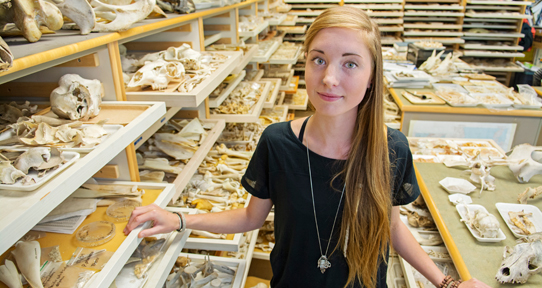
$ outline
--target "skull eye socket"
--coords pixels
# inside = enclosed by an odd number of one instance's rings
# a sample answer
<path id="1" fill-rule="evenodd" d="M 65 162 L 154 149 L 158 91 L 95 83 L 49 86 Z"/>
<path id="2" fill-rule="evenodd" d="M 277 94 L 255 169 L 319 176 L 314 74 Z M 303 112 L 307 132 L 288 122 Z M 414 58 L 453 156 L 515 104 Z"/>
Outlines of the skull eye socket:
<path id="1" fill-rule="evenodd" d="M 507 266 L 506 268 L 503 268 L 502 271 L 502 275 L 507 276 L 511 275 L 510 274 L 510 270 Z"/>
<path id="2" fill-rule="evenodd" d="M 534 264 L 529 263 L 528 268 L 528 269 L 532 271 L 538 269 L 538 266 L 532 265 Z"/>

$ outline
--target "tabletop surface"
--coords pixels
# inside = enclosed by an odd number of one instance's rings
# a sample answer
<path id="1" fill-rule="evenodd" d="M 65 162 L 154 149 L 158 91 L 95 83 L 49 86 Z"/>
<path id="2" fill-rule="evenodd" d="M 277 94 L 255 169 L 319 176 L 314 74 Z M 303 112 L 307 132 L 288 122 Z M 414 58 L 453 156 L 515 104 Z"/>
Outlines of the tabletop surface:
<path id="1" fill-rule="evenodd" d="M 492 287 L 515 287 L 519 285 L 497 283 L 495 277 L 501 264 L 503 252 L 505 245 L 514 247 L 516 239 L 507 226 L 496 208 L 495 203 L 500 202 L 518 204 L 517 199 L 518 194 L 522 193 L 528 187 L 537 187 L 542 185 L 542 175 L 535 175 L 528 184 L 519 184 L 508 167 L 499 166 L 491 168 L 491 173 L 496 179 L 496 191 L 490 191 L 485 190 L 480 194 L 479 189 L 469 194 L 473 200 L 473 204 L 478 204 L 483 206 L 499 220 L 501 230 L 506 234 L 506 239 L 500 242 L 492 243 L 478 242 L 471 234 L 464 223 L 460 222 L 460 217 L 455 207 L 448 199 L 448 193 L 442 188 L 438 182 L 446 177 L 452 177 L 468 179 L 468 173 L 463 173 L 464 169 L 447 167 L 443 164 L 431 163 L 415 163 L 417 168 L 429 193 L 450 233 L 453 241 L 457 247 L 471 276 L 480 280 Z M 530 277 L 527 283 L 520 287 L 542 287 L 542 273 Z M 542 210 L 542 196 L 527 203 L 535 206 Z"/>
<path id="2" fill-rule="evenodd" d="M 521 109 L 509 108 L 489 109 L 481 106 L 471 107 L 453 107 L 447 104 L 433 104 L 427 105 L 413 104 L 404 97 L 402 96 L 402 92 L 406 89 L 398 88 L 389 88 L 389 90 L 400 109 L 404 112 L 416 112 L 439 113 L 469 114 L 490 115 L 497 115 L 495 114 L 512 116 L 535 117 L 542 117 L 542 109 Z M 419 91 L 434 92 L 434 89 L 430 88 L 409 88 L 408 91 Z"/>

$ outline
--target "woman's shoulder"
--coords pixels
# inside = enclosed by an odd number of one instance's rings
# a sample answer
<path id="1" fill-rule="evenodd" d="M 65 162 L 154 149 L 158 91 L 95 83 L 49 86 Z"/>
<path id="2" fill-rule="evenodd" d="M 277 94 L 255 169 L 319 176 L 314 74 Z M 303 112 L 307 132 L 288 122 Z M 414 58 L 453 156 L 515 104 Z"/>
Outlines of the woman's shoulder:
<path id="1" fill-rule="evenodd" d="M 277 122 L 279 123 L 274 123 L 266 127 L 262 134 L 261 138 L 259 139 L 264 139 L 267 141 L 271 141 L 275 140 L 282 139 L 288 135 L 288 131 L 290 128 L 289 122 Z"/>
<path id="2" fill-rule="evenodd" d="M 400 149 L 408 149 L 409 145 L 407 137 L 401 132 L 395 129 L 387 127 L 388 143 L 389 148 L 396 148 L 393 150 Z"/>

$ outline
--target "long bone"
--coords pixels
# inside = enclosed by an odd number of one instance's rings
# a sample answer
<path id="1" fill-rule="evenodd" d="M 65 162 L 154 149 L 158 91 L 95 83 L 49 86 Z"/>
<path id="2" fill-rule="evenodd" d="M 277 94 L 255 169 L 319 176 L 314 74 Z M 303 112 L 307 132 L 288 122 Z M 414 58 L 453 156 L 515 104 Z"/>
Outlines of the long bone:
<path id="1" fill-rule="evenodd" d="M 250 160 L 252 153 L 243 153 L 235 151 L 233 151 L 229 149 L 223 144 L 216 146 L 217 153 L 224 154 L 230 157 L 235 157 L 243 159 Z"/>

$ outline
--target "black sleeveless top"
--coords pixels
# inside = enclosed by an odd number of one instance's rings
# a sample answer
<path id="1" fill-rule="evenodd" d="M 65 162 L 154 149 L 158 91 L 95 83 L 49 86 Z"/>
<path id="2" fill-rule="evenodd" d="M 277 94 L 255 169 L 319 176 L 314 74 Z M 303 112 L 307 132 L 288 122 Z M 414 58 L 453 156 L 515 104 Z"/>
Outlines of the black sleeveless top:
<path id="1" fill-rule="evenodd" d="M 329 241 L 331 241 L 328 256 L 332 266 L 322 274 L 317 267 L 317 261 L 321 257 L 314 217 L 308 170 L 306 146 L 301 144 L 306 124 L 305 120 L 298 139 L 293 132 L 289 121 L 269 125 L 263 133 L 245 174 L 241 182 L 244 188 L 254 196 L 263 199 L 271 199 L 275 207 L 274 231 L 276 243 L 270 257 L 273 274 L 271 284 L 272 288 L 293 287 L 333 287 L 342 288 L 346 283 L 348 275 L 348 267 L 342 251 L 332 251 L 336 246 L 339 234 L 343 209 L 341 205 L 331 240 L 330 234 L 344 183 L 337 179 L 330 188 L 330 182 L 335 174 L 340 171 L 346 161 L 327 158 L 309 151 L 313 182 L 314 198 L 322 248 L 324 253 Z M 411 154 L 406 137 L 398 131 L 388 128 L 388 146 L 393 182 L 392 205 L 405 205 L 415 200 L 420 193 L 413 167 Z M 377 287 L 386 287 L 387 264 L 382 261 L 378 270 Z M 363 287 L 357 281 L 353 287 Z"/>

